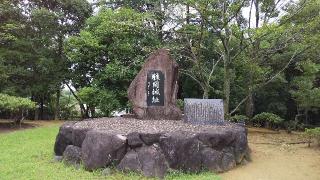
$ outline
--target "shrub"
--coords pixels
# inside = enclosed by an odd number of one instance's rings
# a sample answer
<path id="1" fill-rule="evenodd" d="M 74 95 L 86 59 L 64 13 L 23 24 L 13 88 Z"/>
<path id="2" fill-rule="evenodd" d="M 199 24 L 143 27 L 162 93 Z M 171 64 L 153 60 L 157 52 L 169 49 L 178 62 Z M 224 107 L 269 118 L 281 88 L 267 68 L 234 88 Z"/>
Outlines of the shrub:
<path id="1" fill-rule="evenodd" d="M 304 136 L 308 138 L 309 143 L 308 145 L 310 148 L 310 144 L 313 139 L 316 141 L 317 141 L 317 142 L 320 147 L 320 127 L 315 128 L 311 129 L 306 128 L 304 134 Z"/>
<path id="2" fill-rule="evenodd" d="M 111 116 L 112 111 L 119 110 L 121 106 L 119 101 L 115 94 L 120 94 L 118 93 L 104 89 L 100 89 L 93 87 L 86 87 L 79 90 L 78 95 L 82 101 L 84 103 L 88 106 L 91 112 L 92 117 L 107 116 Z"/>
<path id="3" fill-rule="evenodd" d="M 178 109 L 179 107 L 181 111 L 184 111 L 184 100 L 180 99 L 177 99 L 176 105 L 177 103 Z"/>
<path id="4" fill-rule="evenodd" d="M 14 116 L 13 118 L 15 119 L 16 123 L 20 123 L 24 118 L 27 112 L 27 110 L 31 110 L 36 108 L 36 106 L 35 102 L 31 101 L 30 99 L 26 98 L 11 96 L 10 96 L 6 94 L 1 94 L 0 92 L 0 111 L 5 112 L 9 112 Z"/>
<path id="5" fill-rule="evenodd" d="M 278 127 L 284 120 L 285 119 L 283 119 L 277 115 L 272 113 L 264 112 L 259 114 L 258 114 L 253 117 L 253 122 L 258 124 L 258 125 L 267 127 L 268 128 L 274 129 Z"/>
<path id="6" fill-rule="evenodd" d="M 238 123 L 241 122 L 246 122 L 246 124 L 249 120 L 249 118 L 247 116 L 243 115 L 235 115 L 231 117 L 230 120 L 232 122 Z"/>
<path id="7" fill-rule="evenodd" d="M 285 121 L 283 124 L 288 133 L 291 133 L 291 131 L 298 130 L 302 130 L 304 129 L 303 125 L 304 126 L 301 122 L 300 124 L 298 120 L 288 120 L 290 121 Z"/>

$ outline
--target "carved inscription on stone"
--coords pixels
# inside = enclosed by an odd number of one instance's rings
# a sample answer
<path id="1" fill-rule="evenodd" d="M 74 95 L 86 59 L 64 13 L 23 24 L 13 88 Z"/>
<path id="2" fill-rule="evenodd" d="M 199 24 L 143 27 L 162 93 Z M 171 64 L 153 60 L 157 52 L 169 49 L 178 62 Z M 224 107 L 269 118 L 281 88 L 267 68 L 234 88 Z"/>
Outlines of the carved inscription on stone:
<path id="1" fill-rule="evenodd" d="M 223 123 L 224 121 L 224 115 L 223 100 L 221 99 L 184 99 L 185 106 L 184 104 L 185 123 L 186 122 L 196 124 L 212 124 Z"/>
<path id="2" fill-rule="evenodd" d="M 154 70 L 150 70 L 152 71 L 148 71 L 147 78 L 147 85 L 146 83 L 147 92 L 146 90 L 147 96 L 147 106 L 164 106 L 164 74 L 160 71 Z"/>

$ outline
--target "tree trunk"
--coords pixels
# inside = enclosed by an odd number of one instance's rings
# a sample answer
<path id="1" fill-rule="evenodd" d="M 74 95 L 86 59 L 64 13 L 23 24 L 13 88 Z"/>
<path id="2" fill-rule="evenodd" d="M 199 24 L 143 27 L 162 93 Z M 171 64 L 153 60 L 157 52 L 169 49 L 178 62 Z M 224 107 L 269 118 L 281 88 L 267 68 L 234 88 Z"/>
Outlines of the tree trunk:
<path id="1" fill-rule="evenodd" d="M 253 116 L 254 108 L 254 102 L 252 89 L 253 88 L 249 87 L 248 92 L 248 98 L 246 102 L 246 116 L 250 118 L 250 120 Z"/>
<path id="2" fill-rule="evenodd" d="M 40 120 L 44 120 L 44 99 L 42 96 L 41 99 L 40 105 L 39 109 L 40 107 L 39 112 L 40 110 L 39 116 Z"/>
<path id="3" fill-rule="evenodd" d="M 66 83 L 65 83 L 72 94 L 78 101 L 80 108 L 80 110 L 82 118 L 89 118 L 89 116 L 88 112 L 83 104 L 81 100 L 75 93 L 70 86 Z"/>
<path id="4" fill-rule="evenodd" d="M 188 24 L 189 26 L 190 22 L 190 7 L 188 3 L 186 6 L 186 12 L 187 10 L 186 15 L 186 24 Z"/>
<path id="5" fill-rule="evenodd" d="M 90 107 L 91 117 L 94 118 L 95 116 L 95 107 Z"/>
<path id="6" fill-rule="evenodd" d="M 304 112 L 305 114 L 305 122 L 303 122 L 307 125 L 309 125 L 309 122 L 308 117 L 309 119 L 308 114 L 308 108 L 305 108 Z"/>
<path id="7" fill-rule="evenodd" d="M 60 108 L 60 100 L 61 92 L 60 88 L 59 88 L 56 93 L 56 98 L 55 109 L 54 116 L 54 120 L 59 120 L 60 116 L 59 118 Z"/>
<path id="8" fill-rule="evenodd" d="M 205 87 L 203 90 L 203 99 L 208 99 L 209 97 L 209 87 Z"/>
<path id="9" fill-rule="evenodd" d="M 229 60 L 225 60 L 224 63 L 224 107 L 225 115 L 228 115 L 229 113 L 229 109 L 230 93 L 230 73 Z"/>
<path id="10" fill-rule="evenodd" d="M 38 104 L 35 109 L 34 121 L 35 120 L 39 120 L 39 109 Z"/>

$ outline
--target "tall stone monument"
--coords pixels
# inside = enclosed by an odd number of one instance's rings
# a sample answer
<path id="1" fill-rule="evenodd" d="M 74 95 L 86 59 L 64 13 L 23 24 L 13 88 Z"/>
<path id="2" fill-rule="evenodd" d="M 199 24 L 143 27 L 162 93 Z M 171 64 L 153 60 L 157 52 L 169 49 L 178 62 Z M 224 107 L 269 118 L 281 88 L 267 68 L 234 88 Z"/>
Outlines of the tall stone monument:
<path id="1" fill-rule="evenodd" d="M 133 111 L 137 118 L 142 119 L 164 119 L 177 120 L 181 119 L 181 113 L 180 109 L 176 105 L 176 99 L 178 88 L 178 65 L 170 56 L 168 50 L 164 49 L 159 49 L 151 54 L 146 61 L 142 68 L 138 74 L 132 82 L 128 90 L 128 97 L 130 101 L 133 105 Z"/>

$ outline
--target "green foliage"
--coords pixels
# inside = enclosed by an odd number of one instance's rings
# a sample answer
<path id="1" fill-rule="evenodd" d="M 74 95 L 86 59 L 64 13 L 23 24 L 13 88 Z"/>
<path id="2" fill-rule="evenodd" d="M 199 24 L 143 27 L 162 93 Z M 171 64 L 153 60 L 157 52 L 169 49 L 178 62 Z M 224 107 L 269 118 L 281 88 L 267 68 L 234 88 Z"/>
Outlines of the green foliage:
<path id="1" fill-rule="evenodd" d="M 288 133 L 290 133 L 295 130 L 303 130 L 303 124 L 301 123 L 297 120 L 288 120 L 290 121 L 285 121 L 283 122 L 284 126 Z"/>
<path id="2" fill-rule="evenodd" d="M 307 137 L 309 140 L 310 141 L 313 139 L 316 141 L 317 141 L 317 142 L 320 147 L 320 127 L 315 128 L 311 129 L 306 128 L 304 133 L 305 137 Z M 309 147 L 310 145 L 310 144 L 309 142 Z"/>
<path id="3" fill-rule="evenodd" d="M 80 31 L 79 36 L 73 36 L 69 38 L 64 47 L 68 59 L 71 65 L 72 76 L 70 78 L 74 87 L 80 91 L 79 95 L 84 103 L 88 105 L 91 111 L 97 106 L 97 114 L 109 116 L 111 112 L 120 108 L 122 109 L 128 107 L 126 91 L 134 77 L 138 72 L 142 63 L 148 54 L 160 44 L 159 39 L 150 27 L 146 25 L 146 21 L 151 18 L 149 14 L 145 13 L 140 13 L 132 9 L 122 8 L 115 10 L 101 8 L 97 14 L 89 18 L 86 22 L 86 27 Z"/>
<path id="4" fill-rule="evenodd" d="M 176 105 L 177 103 L 177 105 L 180 109 L 182 112 L 184 109 L 184 100 L 182 99 L 177 99 Z"/>
<path id="5" fill-rule="evenodd" d="M 320 98 L 319 84 L 320 20 L 318 13 L 320 7 L 319 0 L 302 0 L 279 3 L 273 0 L 252 2 L 245 1 L 189 0 L 170 1 L 134 1 L 130 0 L 98 1 L 92 5 L 86 0 L 59 0 L 45 1 L 33 0 L 23 1 L 2 0 L 0 4 L 0 93 L 30 98 L 38 104 L 43 117 L 59 114 L 65 118 L 76 116 L 75 101 L 70 102 L 62 95 L 59 103 L 59 93 L 65 84 L 69 84 L 76 92 L 80 91 L 81 98 L 74 97 L 79 103 L 83 117 L 89 112 L 96 116 L 109 115 L 111 111 L 128 107 L 128 102 L 126 90 L 150 52 L 161 47 L 168 48 L 179 65 L 179 98 L 224 98 L 226 112 L 232 109 L 232 113 L 244 114 L 249 117 L 262 112 L 271 112 L 287 119 L 294 119 L 298 108 L 298 115 L 306 117 L 305 124 L 318 123 Z M 252 13 L 251 22 L 245 9 L 252 9 L 260 13 Z M 280 5 L 286 8 L 279 14 Z M 97 10 L 92 15 L 92 6 Z M 96 92 L 98 97 L 90 98 Z M 95 89 L 85 90 L 87 86 Z M 81 100 L 87 105 L 83 107 Z"/>
<path id="6" fill-rule="evenodd" d="M 258 114 L 253 117 L 252 121 L 256 123 L 261 126 L 263 125 L 269 128 L 273 128 L 272 129 L 279 127 L 278 126 L 285 120 L 283 119 L 277 115 L 272 113 L 264 112 L 259 114 Z"/>
<path id="7" fill-rule="evenodd" d="M 61 95 L 59 102 L 59 118 L 63 120 L 69 120 L 76 119 L 81 117 L 79 108 L 79 104 L 78 102 L 72 94 L 71 92 L 67 91 L 63 91 L 62 90 Z M 54 102 L 49 103 L 53 105 L 56 101 L 56 97 L 52 99 L 53 101 Z M 50 107 L 50 109 L 54 109 L 54 111 L 56 107 Z"/>
<path id="8" fill-rule="evenodd" d="M 115 98 L 115 93 L 112 92 L 114 91 L 109 91 L 104 89 L 100 89 L 92 87 L 85 87 L 81 89 L 80 89 L 78 93 L 78 95 L 83 103 L 89 108 L 87 109 L 92 111 L 91 112 L 92 117 L 101 116 L 109 116 L 111 115 L 112 111 L 119 110 L 120 108 L 120 104 L 116 97 Z M 97 107 L 97 111 L 96 113 L 96 109 Z"/>
<path id="9" fill-rule="evenodd" d="M 293 96 L 298 103 L 298 106 L 302 109 L 309 109 L 313 107 L 320 107 L 320 89 L 315 83 L 315 82 L 320 76 L 320 64 L 318 64 L 308 61 L 301 63 L 300 64 L 297 68 L 298 70 L 302 72 L 302 75 L 294 78 L 293 85 L 296 89 L 297 90 L 292 90 L 291 92 Z"/>
<path id="10" fill-rule="evenodd" d="M 6 94 L 1 94 L 0 92 L 0 111 L 18 112 L 26 110 L 32 110 L 36 108 L 36 106 L 35 102 L 31 101 L 30 99 L 26 98 L 11 96 L 10 96 Z"/>
<path id="11" fill-rule="evenodd" d="M 235 123 L 242 122 L 246 122 L 246 124 L 249 120 L 249 118 L 247 116 L 243 115 L 235 115 L 230 118 L 231 122 L 237 122 Z"/>

